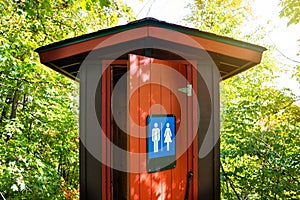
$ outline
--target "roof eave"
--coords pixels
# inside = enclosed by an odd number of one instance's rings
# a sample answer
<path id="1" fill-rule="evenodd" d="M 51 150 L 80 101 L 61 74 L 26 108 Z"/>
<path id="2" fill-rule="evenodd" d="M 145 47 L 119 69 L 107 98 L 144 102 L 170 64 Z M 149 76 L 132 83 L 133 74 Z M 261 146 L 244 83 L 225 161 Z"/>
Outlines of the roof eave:
<path id="1" fill-rule="evenodd" d="M 190 28 L 157 20 L 153 18 L 146 18 L 139 20 L 123 25 L 101 30 L 93 33 L 87 34 L 73 38 L 68 39 L 41 47 L 35 50 L 38 53 L 40 53 L 59 48 L 78 43 L 97 38 L 117 33 L 124 31 L 141 27 L 146 26 L 155 26 L 172 30 L 177 31 L 182 33 L 199 37 L 216 41 L 231 45 L 240 47 L 260 52 L 261 53 L 268 49 L 261 46 L 237 40 L 227 37 L 221 36 L 211 33 L 197 30 L 199 29 Z"/>

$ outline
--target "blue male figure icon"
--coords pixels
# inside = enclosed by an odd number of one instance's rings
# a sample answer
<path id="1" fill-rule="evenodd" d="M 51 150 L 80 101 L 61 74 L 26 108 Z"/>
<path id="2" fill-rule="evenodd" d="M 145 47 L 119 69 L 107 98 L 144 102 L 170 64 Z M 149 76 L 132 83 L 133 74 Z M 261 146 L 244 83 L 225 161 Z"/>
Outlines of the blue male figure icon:
<path id="1" fill-rule="evenodd" d="M 172 140 L 171 136 L 172 138 L 172 133 L 170 128 L 170 124 L 168 122 L 166 125 L 167 128 L 165 129 L 164 136 L 165 138 L 164 143 L 167 143 L 167 151 L 171 150 L 170 149 L 170 146 L 169 146 L 172 141 Z"/>

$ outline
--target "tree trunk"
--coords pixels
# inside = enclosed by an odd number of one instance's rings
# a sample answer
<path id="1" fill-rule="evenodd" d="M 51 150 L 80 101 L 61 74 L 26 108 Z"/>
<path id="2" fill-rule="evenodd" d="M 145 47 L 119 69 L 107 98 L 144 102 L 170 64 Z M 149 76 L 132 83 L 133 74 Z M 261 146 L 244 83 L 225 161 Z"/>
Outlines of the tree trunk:
<path id="1" fill-rule="evenodd" d="M 18 88 L 17 88 L 14 93 L 13 100 L 12 98 L 11 112 L 10 119 L 12 119 L 16 118 L 18 104 L 18 100 L 20 95 L 20 92 L 18 90 Z M 19 87 L 20 85 L 18 82 L 17 86 Z"/>

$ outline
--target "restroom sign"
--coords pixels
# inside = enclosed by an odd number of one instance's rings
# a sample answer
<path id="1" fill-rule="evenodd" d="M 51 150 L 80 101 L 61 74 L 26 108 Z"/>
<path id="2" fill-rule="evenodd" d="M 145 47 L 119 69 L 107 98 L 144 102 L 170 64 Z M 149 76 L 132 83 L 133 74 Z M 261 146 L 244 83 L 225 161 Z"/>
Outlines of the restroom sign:
<path id="1" fill-rule="evenodd" d="M 147 172 L 153 172 L 160 171 L 172 168 L 174 168 L 176 164 L 176 117 L 171 114 L 166 115 L 149 115 L 147 118 Z"/>

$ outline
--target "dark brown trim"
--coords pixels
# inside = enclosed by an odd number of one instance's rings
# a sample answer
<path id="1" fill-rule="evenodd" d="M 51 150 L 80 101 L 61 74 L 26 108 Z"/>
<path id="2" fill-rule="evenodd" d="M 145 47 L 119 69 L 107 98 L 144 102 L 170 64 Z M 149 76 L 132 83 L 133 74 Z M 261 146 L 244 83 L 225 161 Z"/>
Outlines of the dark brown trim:
<path id="1" fill-rule="evenodd" d="M 88 150 L 94 148 L 89 147 L 91 138 L 91 133 L 88 132 L 87 126 L 88 119 L 90 114 L 87 109 L 89 101 L 91 101 L 91 97 L 88 96 L 87 91 L 85 87 L 91 87 L 88 80 L 85 80 L 90 76 L 86 73 L 90 73 L 86 69 L 82 71 L 81 78 L 82 83 L 80 85 L 80 156 L 80 200 L 98 200 L 102 199 L 102 164 L 99 159 L 95 158 Z M 95 100 L 99 103 L 95 105 L 96 114 L 97 116 L 101 115 L 102 110 L 101 106 L 102 102 L 101 93 L 102 95 L 101 89 L 101 79 L 98 84 Z M 97 144 L 101 145 L 102 139 L 100 136 L 100 140 Z M 101 120 L 98 116 L 98 123 L 102 124 Z M 99 153 L 101 156 L 101 147 Z"/>
<path id="2" fill-rule="evenodd" d="M 210 134 L 209 140 L 209 144 L 213 144 L 218 139 L 219 135 L 219 94 L 219 86 L 218 75 L 211 67 L 206 74 L 207 75 L 206 80 L 209 82 L 205 82 L 203 77 L 198 73 L 197 81 L 198 89 L 198 100 L 200 108 L 200 123 L 198 129 L 198 149 L 199 153 L 202 146 L 205 141 L 207 134 Z M 212 200 L 220 200 L 220 163 L 219 159 L 220 151 L 220 144 L 218 140 L 215 145 L 205 157 L 199 157 L 202 155 L 199 155 L 198 162 L 198 187 L 199 199 Z M 210 94 L 211 91 L 214 94 Z M 209 130 L 210 123 L 211 125 Z"/>

